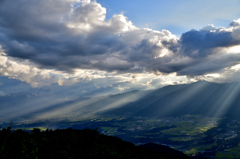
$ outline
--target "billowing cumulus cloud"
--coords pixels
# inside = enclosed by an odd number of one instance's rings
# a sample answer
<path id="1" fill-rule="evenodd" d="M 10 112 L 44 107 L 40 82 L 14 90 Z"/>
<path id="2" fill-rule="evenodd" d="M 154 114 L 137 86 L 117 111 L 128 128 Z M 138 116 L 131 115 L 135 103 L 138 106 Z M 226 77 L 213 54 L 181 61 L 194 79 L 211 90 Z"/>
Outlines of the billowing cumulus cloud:
<path id="1" fill-rule="evenodd" d="M 240 45 L 240 20 L 235 20 L 230 23 L 228 27 L 216 27 L 212 25 L 208 25 L 199 30 L 191 30 L 183 34 L 179 39 L 168 30 L 157 31 L 145 28 L 138 28 L 123 14 L 116 14 L 111 18 L 106 21 L 106 9 L 95 1 L 86 0 L 82 1 L 78 0 L 60 0 L 56 1 L 44 0 L 18 0 L 14 2 L 7 0 L 0 0 L 0 45 L 2 49 L 0 59 L 0 74 L 26 82 L 35 87 L 50 85 L 55 82 L 61 85 L 69 85 L 86 80 L 106 78 L 110 79 L 115 78 L 112 83 L 122 81 L 133 83 L 145 79 L 140 85 L 150 86 L 159 83 L 166 83 L 167 77 L 172 76 L 171 82 L 176 82 L 178 78 L 187 80 L 194 80 L 205 77 L 210 74 L 219 73 L 228 72 L 236 65 L 240 63 L 240 55 L 236 48 Z M 123 90 L 123 85 L 118 85 L 113 87 Z M 141 80 L 136 79 L 141 76 Z"/>
<path id="2" fill-rule="evenodd" d="M 114 15 L 110 20 L 105 20 L 106 13 L 106 9 L 96 2 L 85 1 L 81 3 L 70 1 L 62 1 L 55 3 L 52 1 L 44 0 L 40 2 L 36 1 L 31 1 L 31 3 L 26 0 L 22 0 L 13 4 L 8 1 L 3 1 L 0 10 L 1 15 L 0 20 L 2 37 L 1 35 L 0 41 L 5 53 L 10 56 L 29 60 L 44 68 L 52 68 L 60 70 L 71 71 L 77 68 L 86 69 L 96 69 L 100 70 L 124 72 L 133 72 L 152 71 L 157 60 L 154 60 L 165 46 L 161 44 L 161 40 L 165 41 L 174 40 L 176 37 L 167 31 L 158 32 L 147 29 L 140 29 L 136 27 L 122 14 Z"/>
<path id="3" fill-rule="evenodd" d="M 180 45 L 180 49 L 179 54 L 183 55 L 183 56 L 191 58 L 194 64 L 191 63 L 186 67 L 178 72 L 179 74 L 194 75 L 201 75 L 209 73 L 216 72 L 228 67 L 233 66 L 239 63 L 240 58 L 240 54 L 236 54 L 236 52 L 232 52 L 230 49 L 239 45 L 240 45 L 239 30 L 240 32 L 239 21 L 233 21 L 229 26 L 225 28 L 221 27 L 215 27 L 211 25 L 204 27 L 198 31 L 196 30 L 192 30 L 183 34 L 179 41 Z"/>

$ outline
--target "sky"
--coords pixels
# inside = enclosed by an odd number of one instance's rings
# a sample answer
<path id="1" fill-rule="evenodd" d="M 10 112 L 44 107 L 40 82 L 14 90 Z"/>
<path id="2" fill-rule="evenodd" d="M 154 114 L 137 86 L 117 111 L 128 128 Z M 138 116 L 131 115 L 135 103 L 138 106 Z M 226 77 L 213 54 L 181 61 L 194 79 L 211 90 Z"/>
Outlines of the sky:
<path id="1" fill-rule="evenodd" d="M 224 27 L 228 26 L 230 22 L 234 19 L 238 19 L 240 16 L 239 8 L 240 4 L 239 0 L 232 0 L 228 1 L 220 0 L 204 0 L 200 1 L 182 0 L 181 1 L 175 0 L 168 1 L 158 0 L 151 0 L 147 1 L 143 0 L 136 1 L 134 0 L 130 1 L 124 0 L 99 0 L 98 2 L 107 9 L 106 18 L 109 19 L 115 14 L 119 14 L 122 13 L 138 27 L 141 28 L 147 27 L 156 30 L 160 30 L 164 29 L 168 30 L 172 33 L 180 37 L 182 33 L 186 32 L 192 29 L 200 29 L 204 26 L 208 24 L 213 24 L 216 26 L 220 27 L 220 26 Z"/>
<path id="2" fill-rule="evenodd" d="M 5 0 L 0 0 L 0 98 L 3 102 L 11 99 L 13 106 L 15 101 L 23 98 L 34 101 L 48 97 L 48 100 L 60 101 L 88 97 L 120 93 L 133 90 L 139 90 L 156 89 L 168 85 L 189 83 L 204 80 L 217 83 L 239 81 L 240 70 L 240 2 L 236 0 L 199 0 L 193 1 L 189 0 L 177 1 L 150 0 L 146 1 L 142 0 L 100 0 L 96 1 L 86 0 L 17 0 L 13 1 Z M 23 101 L 18 104 L 27 105 Z M 5 103 L 6 109 L 9 104 Z"/>

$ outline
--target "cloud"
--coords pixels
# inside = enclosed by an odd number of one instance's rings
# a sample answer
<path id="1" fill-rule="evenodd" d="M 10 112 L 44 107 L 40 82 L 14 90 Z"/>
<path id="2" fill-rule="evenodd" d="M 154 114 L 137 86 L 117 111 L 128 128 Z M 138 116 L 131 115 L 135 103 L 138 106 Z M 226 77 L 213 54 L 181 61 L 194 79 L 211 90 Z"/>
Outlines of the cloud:
<path id="1" fill-rule="evenodd" d="M 0 71 L 1 75 L 8 76 L 29 83 L 35 87 L 46 86 L 56 82 L 60 85 L 70 85 L 87 79 L 88 80 L 113 77 L 117 79 L 122 80 L 126 78 L 126 74 L 130 74 L 126 81 L 134 81 L 130 76 L 140 74 L 150 77 L 154 74 L 163 78 L 169 75 L 180 76 L 191 78 L 219 72 L 236 65 L 240 62 L 240 54 L 231 52 L 231 48 L 240 45 L 240 20 L 233 20 L 228 27 L 216 27 L 212 25 L 208 25 L 199 30 L 191 30 L 183 34 L 179 39 L 168 30 L 157 31 L 146 28 L 137 28 L 123 13 L 112 15 L 114 16 L 106 21 L 106 9 L 95 1 L 86 0 L 82 1 L 78 0 L 61 0 L 55 1 L 43 0 L 39 1 L 35 0 L 19 0 L 14 3 L 6 0 L 2 0 L 0 7 L 0 44 L 2 48 L 2 52 L 0 64 Z M 151 81 L 147 80 L 149 85 L 151 83 L 157 83 L 156 80 Z"/>
<path id="2" fill-rule="evenodd" d="M 5 53 L 9 56 L 23 59 L 27 59 L 35 63 L 40 67 L 45 68 L 52 68 L 67 71 L 72 71 L 77 68 L 84 69 L 94 69 L 110 71 L 128 72 L 132 72 L 136 71 L 136 66 L 140 61 L 131 61 L 134 57 L 133 53 L 136 52 L 140 58 L 156 54 L 157 46 L 153 43 L 147 43 L 152 38 L 161 38 L 166 37 L 170 34 L 166 31 L 160 32 L 156 32 L 146 29 L 140 29 L 136 27 L 122 14 L 114 15 L 110 20 L 105 20 L 106 13 L 106 9 L 95 1 L 74 4 L 73 1 L 64 1 L 62 0 L 57 3 L 53 1 L 44 0 L 40 2 L 36 1 L 21 0 L 13 4 L 5 0 L 3 0 L 0 10 L 0 29 L 1 33 L 0 42 Z M 149 55 L 144 55 L 142 52 L 145 45 L 154 51 L 149 50 Z"/>
<path id="3" fill-rule="evenodd" d="M 240 45 L 240 41 L 239 34 L 240 28 L 238 25 L 238 21 L 233 21 L 227 28 L 221 27 L 215 27 L 211 25 L 204 27 L 198 31 L 196 30 L 192 30 L 183 34 L 179 40 L 180 48 L 179 55 L 191 58 L 193 62 L 188 65 L 184 68 L 178 72 L 178 74 L 193 75 L 201 75 L 209 73 L 216 72 L 225 68 L 238 64 L 240 59 L 240 54 L 236 54 L 229 51 L 231 47 Z"/>
<path id="4" fill-rule="evenodd" d="M 195 58 L 207 56 L 214 53 L 213 49 L 218 48 L 224 48 L 229 47 L 240 44 L 240 39 L 235 35 L 240 29 L 238 26 L 231 26 L 232 25 L 231 23 L 229 28 L 222 28 L 214 27 L 213 25 L 209 25 L 203 28 L 198 31 L 196 30 L 192 30 L 183 34 L 180 39 L 180 44 L 182 45 L 181 50 L 181 51 L 184 55 L 189 56 Z"/>
<path id="5" fill-rule="evenodd" d="M 10 95 L 1 91 L 0 92 L 0 97 L 8 96 Z"/>

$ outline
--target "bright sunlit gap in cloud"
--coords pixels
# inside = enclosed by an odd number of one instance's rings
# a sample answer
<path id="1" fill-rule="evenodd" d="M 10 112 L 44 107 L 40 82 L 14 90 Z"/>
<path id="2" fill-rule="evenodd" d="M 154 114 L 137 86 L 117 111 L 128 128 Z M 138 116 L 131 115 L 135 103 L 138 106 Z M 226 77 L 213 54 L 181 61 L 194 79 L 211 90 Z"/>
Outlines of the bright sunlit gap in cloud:
<path id="1" fill-rule="evenodd" d="M 231 53 L 240 53 L 240 45 L 236 46 L 234 46 L 229 48 L 228 52 Z"/>
<path id="2" fill-rule="evenodd" d="M 235 70 L 239 70 L 240 68 L 240 64 L 238 64 L 236 65 L 231 67 L 231 69 Z"/>

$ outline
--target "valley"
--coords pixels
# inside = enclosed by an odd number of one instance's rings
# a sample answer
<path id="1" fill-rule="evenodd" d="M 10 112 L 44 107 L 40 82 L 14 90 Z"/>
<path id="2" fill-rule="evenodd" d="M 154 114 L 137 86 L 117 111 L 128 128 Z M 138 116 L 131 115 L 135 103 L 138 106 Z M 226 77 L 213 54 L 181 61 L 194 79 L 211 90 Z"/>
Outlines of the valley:
<path id="1" fill-rule="evenodd" d="M 199 115 L 188 115 L 168 117 L 163 118 L 134 116 L 128 115 L 123 116 L 97 116 L 90 118 L 68 119 L 44 120 L 32 122 L 19 122 L 13 123 L 12 129 L 20 129 L 30 130 L 33 128 L 40 128 L 41 130 L 52 129 L 61 129 L 65 128 L 82 129 L 88 128 L 93 129 L 97 129 L 100 133 L 111 136 L 116 136 L 126 141 L 133 142 L 136 146 L 150 142 L 168 146 L 183 152 L 188 155 L 193 157 L 199 157 L 216 158 L 220 159 L 225 158 L 236 158 L 240 157 L 240 121 L 225 117 L 221 118 L 216 118 Z M 8 123 L 2 123 L 0 127 L 7 127 Z"/>
<path id="2" fill-rule="evenodd" d="M 118 94 L 90 98 L 79 98 L 74 100 L 52 105 L 46 108 L 34 110 L 29 109 L 28 112 L 23 115 L 12 118 L 8 113 L 3 113 L 0 123 L 0 128 L 7 128 L 12 121 L 12 129 L 22 129 L 30 132 L 34 128 L 39 128 L 40 130 L 53 129 L 64 129 L 68 128 L 79 129 L 96 129 L 101 133 L 110 136 L 115 136 L 135 144 L 136 145 L 141 145 L 149 142 L 168 146 L 184 153 L 193 158 L 215 158 L 219 159 L 232 158 L 240 158 L 240 120 L 239 116 L 240 108 L 240 99 L 238 98 L 240 94 L 240 87 L 239 83 L 225 83 L 221 84 L 202 81 L 189 84 L 167 86 L 156 90 L 138 91 L 137 90 Z M 234 90 L 234 94 L 230 93 Z"/>

